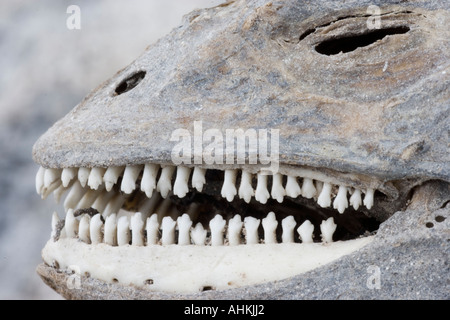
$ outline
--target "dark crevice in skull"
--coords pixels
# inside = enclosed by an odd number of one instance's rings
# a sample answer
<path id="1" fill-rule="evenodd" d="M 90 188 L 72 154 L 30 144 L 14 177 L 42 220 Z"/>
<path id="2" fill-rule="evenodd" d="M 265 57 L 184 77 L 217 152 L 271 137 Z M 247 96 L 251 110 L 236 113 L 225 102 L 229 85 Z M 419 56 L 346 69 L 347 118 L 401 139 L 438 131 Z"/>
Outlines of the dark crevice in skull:
<path id="1" fill-rule="evenodd" d="M 340 53 L 346 53 L 351 52 L 361 47 L 365 47 L 376 42 L 377 41 L 382 39 L 389 35 L 404 34 L 408 32 L 410 28 L 406 26 L 395 27 L 382 29 L 373 30 L 363 34 L 347 36 L 336 38 L 329 39 L 322 42 L 317 45 L 314 49 L 319 53 L 325 55 L 334 55 Z"/>
<path id="2" fill-rule="evenodd" d="M 139 71 L 139 72 L 133 74 L 122 81 L 117 87 L 115 91 L 115 95 L 120 95 L 131 90 L 137 86 L 144 78 L 147 72 L 143 71 Z"/>

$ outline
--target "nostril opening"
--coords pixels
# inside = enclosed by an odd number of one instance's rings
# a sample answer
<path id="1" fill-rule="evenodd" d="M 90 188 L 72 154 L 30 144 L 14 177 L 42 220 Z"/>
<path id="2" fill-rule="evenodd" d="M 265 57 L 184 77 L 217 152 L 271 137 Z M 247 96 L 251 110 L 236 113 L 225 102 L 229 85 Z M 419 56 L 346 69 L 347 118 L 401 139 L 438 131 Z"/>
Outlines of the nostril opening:
<path id="1" fill-rule="evenodd" d="M 346 53 L 356 50 L 358 48 L 367 46 L 374 43 L 379 40 L 380 40 L 389 35 L 404 34 L 408 32 L 410 28 L 406 26 L 395 27 L 382 29 L 373 30 L 363 34 L 347 36 L 343 37 L 326 40 L 318 44 L 315 49 L 318 53 L 326 55 L 333 55 L 337 54 L 341 52 Z"/>
<path id="2" fill-rule="evenodd" d="M 127 78 L 122 81 L 117 87 L 115 90 L 116 95 L 120 95 L 131 90 L 137 86 L 144 78 L 147 72 L 143 71 L 139 71 L 139 72 L 133 74 Z"/>

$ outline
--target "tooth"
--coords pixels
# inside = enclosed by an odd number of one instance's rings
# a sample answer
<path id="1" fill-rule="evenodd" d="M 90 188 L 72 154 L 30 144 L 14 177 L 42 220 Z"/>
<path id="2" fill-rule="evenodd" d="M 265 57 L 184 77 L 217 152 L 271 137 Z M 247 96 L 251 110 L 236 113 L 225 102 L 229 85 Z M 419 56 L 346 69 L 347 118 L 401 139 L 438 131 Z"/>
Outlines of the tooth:
<path id="1" fill-rule="evenodd" d="M 357 189 L 355 189 L 349 200 L 351 206 L 352 205 L 354 209 L 354 210 L 358 210 L 359 207 L 362 203 L 361 195 L 361 191 Z"/>
<path id="2" fill-rule="evenodd" d="M 198 167 L 194 167 L 192 178 L 192 187 L 193 187 L 198 190 L 196 191 L 202 192 L 204 184 L 206 183 L 205 175 L 206 173 L 206 169 L 203 169 Z"/>
<path id="3" fill-rule="evenodd" d="M 117 242 L 119 246 L 128 245 L 130 242 L 130 238 L 131 238 L 128 218 L 127 216 L 123 216 L 118 219 L 117 226 Z"/>
<path id="4" fill-rule="evenodd" d="M 336 197 L 334 200 L 333 204 L 333 208 L 338 210 L 339 213 L 344 213 L 345 209 L 348 208 L 347 192 L 347 188 L 344 186 L 339 186 L 339 189 Z"/>
<path id="5" fill-rule="evenodd" d="M 83 188 L 86 186 L 89 176 L 91 170 L 90 168 L 81 167 L 78 171 L 78 179 L 80 183 Z"/>
<path id="6" fill-rule="evenodd" d="M 314 184 L 315 186 L 316 191 L 316 195 L 313 197 L 319 196 L 322 191 L 323 187 L 323 183 L 324 184 L 322 181 L 318 181 L 316 180 Z"/>
<path id="7" fill-rule="evenodd" d="M 278 225 L 274 212 L 270 212 L 266 217 L 266 218 L 262 219 L 262 224 L 264 231 L 264 243 L 266 244 L 273 243 L 277 243 L 276 236 L 276 229 Z"/>
<path id="8" fill-rule="evenodd" d="M 165 199 L 169 193 L 172 189 L 172 185 L 171 183 L 172 177 L 175 167 L 173 166 L 167 166 L 163 168 L 162 169 L 161 174 L 159 180 L 157 184 L 157 192 L 160 192 L 162 197 Z"/>
<path id="9" fill-rule="evenodd" d="M 182 166 L 178 166 L 177 169 L 176 176 L 173 188 L 173 192 L 175 196 L 176 195 L 180 198 L 184 198 L 189 191 L 188 182 L 191 170 L 191 168 L 186 167 Z"/>
<path id="10" fill-rule="evenodd" d="M 158 218 L 157 214 L 152 214 L 151 216 L 147 218 L 146 223 L 147 241 L 147 245 L 154 245 L 158 243 L 159 227 Z"/>
<path id="11" fill-rule="evenodd" d="M 150 198 L 145 197 L 143 201 L 139 204 L 138 209 L 138 211 L 142 213 L 143 215 L 148 216 L 154 212 L 157 205 L 161 200 L 161 196 L 157 193 L 155 195 Z"/>
<path id="12" fill-rule="evenodd" d="M 285 243 L 293 243 L 294 241 L 294 229 L 296 225 L 296 222 L 293 216 L 288 216 L 282 220 L 282 242 Z"/>
<path id="13" fill-rule="evenodd" d="M 90 222 L 90 235 L 91 243 L 93 244 L 97 244 L 102 243 L 103 239 L 102 231 L 101 231 L 103 224 L 103 223 L 101 219 L 101 214 L 97 214 L 92 217 L 92 218 Z"/>
<path id="14" fill-rule="evenodd" d="M 115 195 L 114 196 L 108 203 L 103 211 L 102 215 L 105 217 L 109 216 L 110 214 L 115 213 L 117 214 L 123 205 L 126 199 L 125 198 L 122 194 L 119 193 Z"/>
<path id="15" fill-rule="evenodd" d="M 314 197 L 316 195 L 317 191 L 314 185 L 313 180 L 308 178 L 304 178 L 303 180 L 302 189 L 302 196 L 308 199 L 310 199 Z"/>
<path id="16" fill-rule="evenodd" d="M 91 207 L 99 211 L 100 212 L 104 212 L 104 210 L 111 199 L 114 195 L 114 193 L 112 192 L 101 192 L 101 193 L 95 200 Z"/>
<path id="17" fill-rule="evenodd" d="M 221 215 L 217 214 L 210 222 L 209 224 L 211 232 L 211 245 L 214 246 L 219 246 L 223 245 L 223 235 L 226 222 Z"/>
<path id="18" fill-rule="evenodd" d="M 333 234 L 336 229 L 336 225 L 334 222 L 334 221 L 333 217 L 331 217 L 326 220 L 323 220 L 320 226 L 320 228 L 322 236 L 322 241 L 326 243 L 330 243 L 333 242 L 332 238 Z"/>
<path id="19" fill-rule="evenodd" d="M 255 193 L 255 199 L 261 203 L 264 204 L 266 203 L 270 196 L 270 195 L 267 189 L 267 175 L 259 174 L 257 174 L 257 185 Z"/>
<path id="20" fill-rule="evenodd" d="M 70 208 L 74 208 L 81 199 L 85 193 L 86 191 L 77 180 L 75 182 L 71 188 L 64 202 L 64 207 L 66 211 Z"/>
<path id="21" fill-rule="evenodd" d="M 142 165 L 135 165 L 133 166 L 126 166 L 123 176 L 121 185 L 121 189 L 124 193 L 129 194 L 130 194 L 135 190 L 136 186 L 136 181 L 142 169 Z"/>
<path id="22" fill-rule="evenodd" d="M 74 217 L 74 213 L 73 209 L 69 209 L 67 212 L 65 220 L 65 227 L 66 236 L 69 238 L 75 238 L 77 234 L 78 230 L 79 223 L 77 219 Z"/>
<path id="23" fill-rule="evenodd" d="M 318 198 L 317 203 L 323 208 L 329 207 L 331 204 L 331 188 L 332 188 L 331 184 L 325 182 L 323 185 L 323 187 L 321 192 Z"/>
<path id="24" fill-rule="evenodd" d="M 55 169 L 49 168 L 51 169 L 45 169 L 44 176 L 44 186 L 45 188 L 49 188 L 51 184 L 58 180 L 60 180 L 61 174 L 62 169 Z"/>
<path id="25" fill-rule="evenodd" d="M 44 178 L 45 170 L 43 167 L 39 167 L 38 171 L 36 175 L 35 183 L 36 187 L 36 191 L 40 196 L 42 192 L 42 190 L 44 187 Z"/>
<path id="26" fill-rule="evenodd" d="M 282 185 L 282 181 L 283 177 L 280 173 L 277 173 L 272 176 L 272 187 L 271 194 L 272 198 L 277 200 L 279 203 L 283 203 L 283 199 L 286 194 L 286 192 Z"/>
<path id="27" fill-rule="evenodd" d="M 84 214 L 81 218 L 79 225 L 79 229 L 78 234 L 80 240 L 88 244 L 92 243 L 90 241 L 90 217 L 88 214 Z"/>
<path id="28" fill-rule="evenodd" d="M 104 242 L 109 245 L 113 246 L 117 245 L 117 237 L 116 239 L 117 231 L 117 227 L 116 214 L 114 213 L 109 215 L 108 215 L 105 220 L 104 233 Z"/>
<path id="29" fill-rule="evenodd" d="M 231 202 L 236 194 L 237 194 L 236 185 L 235 187 L 236 182 L 237 170 L 225 170 L 224 176 L 224 180 L 221 192 L 222 197 L 226 198 L 228 202 Z"/>
<path id="30" fill-rule="evenodd" d="M 305 220 L 297 229 L 297 231 L 299 234 L 302 243 L 312 243 L 313 241 L 313 237 L 314 227 L 312 223 L 308 220 Z"/>
<path id="31" fill-rule="evenodd" d="M 65 168 L 62 170 L 61 177 L 62 183 L 64 187 L 67 187 L 69 184 L 77 175 L 78 168 Z"/>
<path id="32" fill-rule="evenodd" d="M 153 191 L 156 187 L 156 178 L 158 173 L 159 167 L 158 165 L 154 164 L 146 163 L 148 164 L 145 164 L 142 178 L 141 183 L 141 190 L 144 191 L 147 197 L 150 198 L 152 197 Z"/>
<path id="33" fill-rule="evenodd" d="M 206 240 L 207 232 L 203 227 L 201 223 L 200 222 L 196 224 L 196 225 L 191 231 L 191 236 L 192 240 L 195 245 L 205 245 Z"/>
<path id="34" fill-rule="evenodd" d="M 258 228 L 260 224 L 260 220 L 253 217 L 245 217 L 244 221 L 245 233 L 246 243 L 249 244 L 259 244 Z"/>
<path id="35" fill-rule="evenodd" d="M 87 185 L 92 189 L 97 190 L 100 185 L 102 184 L 103 180 L 103 176 L 106 170 L 107 169 L 99 167 L 95 167 L 93 168 L 92 168 L 89 175 Z"/>
<path id="36" fill-rule="evenodd" d="M 297 178 L 294 176 L 287 176 L 286 191 L 286 195 L 293 198 L 297 198 L 301 193 L 301 189 L 297 181 Z"/>
<path id="37" fill-rule="evenodd" d="M 56 235 L 58 227 L 59 222 L 60 224 L 60 219 L 57 213 L 58 212 L 54 212 L 52 216 L 51 227 L 52 225 L 51 238 L 52 239 L 54 239 Z"/>
<path id="38" fill-rule="evenodd" d="M 100 192 L 95 190 L 89 189 L 83 196 L 80 200 L 76 206 L 76 208 L 90 208 L 98 196 L 99 196 Z"/>
<path id="39" fill-rule="evenodd" d="M 169 216 L 167 216 L 162 219 L 161 227 L 162 231 L 161 241 L 162 245 L 167 245 L 174 244 L 175 242 L 175 230 L 176 222 Z"/>
<path id="40" fill-rule="evenodd" d="M 251 199 L 255 194 L 255 192 L 252 186 L 252 174 L 246 171 L 242 171 L 241 177 L 241 181 L 238 193 L 240 198 L 245 200 L 244 201 L 248 204 L 251 200 Z"/>
<path id="41" fill-rule="evenodd" d="M 365 206 L 370 210 L 374 203 L 374 189 L 367 189 L 366 193 L 365 194 L 363 202 Z"/>
<path id="42" fill-rule="evenodd" d="M 59 203 L 61 199 L 62 196 L 67 189 L 61 184 L 60 186 L 55 189 L 53 193 L 56 203 Z"/>
<path id="43" fill-rule="evenodd" d="M 49 185 L 51 186 L 45 187 L 42 190 L 41 198 L 43 199 L 46 199 L 51 193 L 59 188 L 62 184 L 61 180 L 59 179 L 58 179 L 54 181 Z"/>
<path id="44" fill-rule="evenodd" d="M 105 184 L 105 189 L 109 192 L 116 183 L 117 183 L 118 179 L 124 170 L 126 168 L 123 166 L 111 166 L 113 167 L 108 167 L 105 173 L 104 172 L 103 180 Z"/>
<path id="45" fill-rule="evenodd" d="M 131 230 L 132 234 L 131 237 L 132 241 L 132 245 L 139 246 L 143 246 L 144 244 L 144 236 L 143 232 L 144 226 L 144 221 L 143 221 L 141 212 L 137 212 L 131 216 Z"/>
<path id="46" fill-rule="evenodd" d="M 241 221 L 241 216 L 237 214 L 233 218 L 229 220 L 228 225 L 228 239 L 229 245 L 239 245 L 241 241 L 241 232 L 243 224 L 242 219 Z"/>
<path id="47" fill-rule="evenodd" d="M 193 222 L 191 220 L 188 214 L 186 213 L 177 218 L 178 232 L 178 244 L 181 245 L 190 245 L 191 241 L 190 240 L 190 230 Z"/>

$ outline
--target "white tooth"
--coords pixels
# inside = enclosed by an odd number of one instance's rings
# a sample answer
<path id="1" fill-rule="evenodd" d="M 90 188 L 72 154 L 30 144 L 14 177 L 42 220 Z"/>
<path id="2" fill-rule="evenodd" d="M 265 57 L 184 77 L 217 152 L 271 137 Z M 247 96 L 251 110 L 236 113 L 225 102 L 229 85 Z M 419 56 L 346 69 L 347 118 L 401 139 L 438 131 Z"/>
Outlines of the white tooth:
<path id="1" fill-rule="evenodd" d="M 67 187 L 69 184 L 77 175 L 78 168 L 65 168 L 62 170 L 61 177 L 62 183 L 64 187 Z"/>
<path id="2" fill-rule="evenodd" d="M 179 166 L 177 168 L 176 176 L 173 188 L 173 193 L 180 198 L 181 198 L 185 197 L 188 192 L 189 192 L 188 181 L 190 174 L 190 173 L 192 169 L 187 167 Z"/>
<path id="3" fill-rule="evenodd" d="M 104 233 L 104 242 L 109 245 L 113 246 L 117 245 L 117 237 L 116 239 L 117 231 L 117 227 L 116 214 L 114 213 L 109 215 L 108 215 L 105 220 Z"/>
<path id="4" fill-rule="evenodd" d="M 365 194 L 363 202 L 365 206 L 369 209 L 371 209 L 374 203 L 374 189 L 367 189 L 366 193 Z"/>
<path id="5" fill-rule="evenodd" d="M 136 181 L 142 169 L 142 165 L 135 165 L 133 166 L 126 166 L 123 176 L 121 185 L 121 189 L 124 193 L 129 194 L 130 194 L 135 190 L 136 186 Z"/>
<path id="6" fill-rule="evenodd" d="M 90 244 L 90 217 L 88 214 L 84 214 L 81 218 L 79 225 L 79 229 L 78 234 L 80 240 L 88 244 Z"/>
<path id="7" fill-rule="evenodd" d="M 62 169 L 55 169 L 49 168 L 51 169 L 45 169 L 44 176 L 44 186 L 45 188 L 49 188 L 52 183 L 58 180 L 60 180 L 61 174 Z"/>
<path id="8" fill-rule="evenodd" d="M 302 189 L 302 196 L 308 199 L 310 199 L 314 197 L 316 195 L 317 191 L 314 185 L 313 180 L 308 178 L 304 178 L 303 180 Z"/>
<path id="9" fill-rule="evenodd" d="M 42 192 L 42 190 L 44 187 L 44 178 L 45 170 L 43 167 L 39 167 L 38 171 L 36 175 L 35 181 L 36 191 L 40 196 Z"/>
<path id="10" fill-rule="evenodd" d="M 262 219 L 262 224 L 264 231 L 264 243 L 266 244 L 273 243 L 277 243 L 276 234 L 276 229 L 278 225 L 274 212 L 270 212 L 266 217 L 266 218 Z"/>
<path id="11" fill-rule="evenodd" d="M 119 194 L 115 194 L 111 200 L 108 203 L 103 211 L 102 215 L 105 217 L 109 216 L 110 214 L 115 213 L 117 214 L 123 205 L 126 199 L 125 198 L 122 194 L 118 193 Z"/>
<path id="12" fill-rule="evenodd" d="M 55 235 L 56 236 L 58 225 L 60 221 L 60 219 L 57 213 L 58 212 L 54 212 L 52 216 L 51 227 L 52 225 L 51 238 L 52 239 L 54 239 Z"/>
<path id="13" fill-rule="evenodd" d="M 316 191 L 316 195 L 313 197 L 318 197 L 322 191 L 323 187 L 323 183 L 324 184 L 322 181 L 318 181 L 316 180 L 314 184 L 315 186 Z"/>
<path id="14" fill-rule="evenodd" d="M 226 222 L 221 215 L 217 214 L 210 222 L 209 225 L 211 232 L 211 245 L 214 246 L 219 246 L 223 245 L 223 235 L 226 223 Z"/>
<path id="15" fill-rule="evenodd" d="M 156 187 L 156 178 L 158 173 L 159 167 L 159 166 L 155 164 L 154 164 L 149 163 L 145 164 L 142 178 L 141 183 L 141 190 L 144 191 L 147 197 L 150 198 L 152 197 L 153 191 Z"/>
<path id="16" fill-rule="evenodd" d="M 155 195 L 150 198 L 145 197 L 143 201 L 139 204 L 138 209 L 138 211 L 142 213 L 143 217 L 147 217 L 151 214 L 155 212 L 155 209 L 157 205 L 161 200 L 161 196 L 157 193 Z"/>
<path id="17" fill-rule="evenodd" d="M 259 174 L 257 174 L 257 185 L 255 193 L 255 199 L 261 203 L 264 204 L 266 203 L 270 196 L 270 195 L 267 189 L 267 175 Z"/>
<path id="18" fill-rule="evenodd" d="M 359 207 L 362 203 L 361 195 L 361 191 L 357 189 L 355 189 L 349 200 L 350 204 L 351 205 L 352 205 L 355 210 L 358 210 Z"/>
<path id="19" fill-rule="evenodd" d="M 221 192 L 222 197 L 226 198 L 228 202 L 231 202 L 236 194 L 237 194 L 236 185 L 235 187 L 236 182 L 237 170 L 225 170 L 224 176 L 224 180 Z"/>
<path id="20" fill-rule="evenodd" d="M 162 219 L 161 227 L 162 231 L 161 241 L 162 245 L 167 245 L 174 244 L 175 242 L 175 230 L 176 222 L 169 216 L 167 216 Z"/>
<path id="21" fill-rule="evenodd" d="M 296 222 L 293 216 L 288 216 L 282 220 L 282 242 L 285 243 L 293 243 L 294 241 L 294 229 L 296 225 Z"/>
<path id="22" fill-rule="evenodd" d="M 297 198 L 301 193 L 301 189 L 297 181 L 297 178 L 294 176 L 287 176 L 286 191 L 286 195 L 293 198 Z"/>
<path id="23" fill-rule="evenodd" d="M 64 202 L 64 207 L 66 211 L 71 208 L 74 208 L 81 199 L 86 192 L 78 181 L 75 181 L 68 194 Z"/>
<path id="24" fill-rule="evenodd" d="M 245 217 L 244 221 L 245 233 L 246 243 L 249 244 L 259 244 L 258 228 L 260 224 L 260 220 L 253 217 Z"/>
<path id="25" fill-rule="evenodd" d="M 178 244 L 181 245 L 187 245 L 191 244 L 190 237 L 190 230 L 193 222 L 191 220 L 188 214 L 186 213 L 177 218 L 178 232 L 179 230 L 178 237 Z"/>
<path id="26" fill-rule="evenodd" d="M 195 227 L 191 230 L 191 238 L 194 244 L 197 245 L 205 245 L 206 240 L 207 232 L 203 227 L 201 223 L 197 223 Z"/>
<path id="27" fill-rule="evenodd" d="M 333 208 L 338 210 L 339 213 L 344 213 L 345 209 L 348 208 L 347 191 L 347 187 L 343 186 L 339 186 L 339 189 L 336 197 L 334 200 L 333 204 Z"/>
<path id="28" fill-rule="evenodd" d="M 206 173 L 206 169 L 203 169 L 198 167 L 194 167 L 192 178 L 192 187 L 193 187 L 198 190 L 196 191 L 202 192 L 204 184 L 206 183 L 205 175 Z"/>
<path id="29" fill-rule="evenodd" d="M 132 235 L 131 237 L 132 241 L 132 245 L 139 246 L 143 246 L 144 244 L 144 235 L 143 231 L 144 227 L 144 221 L 143 221 L 141 212 L 137 212 L 131 216 L 131 229 Z"/>
<path id="30" fill-rule="evenodd" d="M 333 242 L 332 238 L 333 234 L 336 229 L 336 225 L 334 222 L 334 221 L 333 217 L 331 217 L 326 220 L 323 220 L 320 226 L 320 228 L 322 236 L 322 241 L 326 243 L 330 243 Z"/>
<path id="31" fill-rule="evenodd" d="M 74 213 L 73 209 L 69 209 L 67 212 L 65 220 L 65 224 L 64 229 L 65 227 L 66 236 L 69 238 L 75 238 L 77 234 L 78 230 L 79 223 L 77 219 L 74 217 Z"/>
<path id="32" fill-rule="evenodd" d="M 83 196 L 76 206 L 76 208 L 82 208 L 82 209 L 86 208 L 90 208 L 96 199 L 100 194 L 100 191 L 89 189 Z"/>
<path id="33" fill-rule="evenodd" d="M 55 189 L 53 193 L 56 203 L 59 203 L 61 199 L 62 196 L 67 189 L 61 184 L 60 186 Z"/>
<path id="34" fill-rule="evenodd" d="M 127 216 L 123 216 L 118 219 L 117 226 L 117 242 L 119 246 L 128 245 L 130 242 L 130 237 L 131 239 L 129 224 L 128 218 Z"/>
<path id="35" fill-rule="evenodd" d="M 159 180 L 157 184 L 157 192 L 160 192 L 162 197 L 165 199 L 169 193 L 172 189 L 172 182 L 171 184 L 172 177 L 175 167 L 173 166 L 167 166 L 163 168 L 162 169 L 161 174 Z"/>
<path id="36" fill-rule="evenodd" d="M 90 225 L 90 235 L 91 243 L 93 244 L 97 244 L 102 243 L 103 239 L 102 231 L 101 231 L 103 224 L 102 220 L 101 219 L 101 214 L 96 214 L 91 218 Z"/>
<path id="37" fill-rule="evenodd" d="M 312 243 L 313 241 L 313 237 L 314 227 L 312 223 L 308 220 L 305 220 L 297 229 L 297 233 L 298 231 L 302 243 Z"/>
<path id="38" fill-rule="evenodd" d="M 228 225 L 228 239 L 229 245 L 239 245 L 241 241 L 241 232 L 243 224 L 242 219 L 241 221 L 241 216 L 237 214 L 233 218 L 229 220 Z"/>
<path id="39" fill-rule="evenodd" d="M 41 195 L 42 199 L 46 199 L 52 192 L 59 188 L 62 184 L 61 180 L 59 179 L 58 179 L 54 181 L 48 187 L 44 187 L 42 190 L 42 194 Z"/>
<path id="40" fill-rule="evenodd" d="M 90 173 L 91 169 L 90 168 L 81 167 L 78 171 L 78 179 L 82 187 L 85 187 L 87 183 Z"/>
<path id="41" fill-rule="evenodd" d="M 317 203 L 323 208 L 329 207 L 331 204 L 331 188 L 332 188 L 331 184 L 325 182 L 323 185 L 323 187 L 321 192 L 318 198 Z"/>
<path id="42" fill-rule="evenodd" d="M 109 202 L 114 195 L 114 193 L 112 192 L 101 192 L 100 195 L 99 195 L 91 206 L 93 208 L 99 211 L 99 212 L 103 212 Z"/>
<path id="43" fill-rule="evenodd" d="M 147 218 L 146 223 L 147 243 L 147 245 L 153 245 L 157 244 L 158 240 L 159 232 L 159 227 L 158 218 L 157 214 L 152 214 L 151 216 Z"/>
<path id="44" fill-rule="evenodd" d="M 103 180 L 103 176 L 106 170 L 105 168 L 97 167 L 91 169 L 87 183 L 89 187 L 95 190 L 97 190 L 100 185 L 102 184 Z"/>
<path id="45" fill-rule="evenodd" d="M 255 194 L 255 192 L 252 186 L 252 174 L 246 171 L 242 171 L 241 177 L 241 181 L 238 193 L 240 198 L 245 200 L 244 201 L 248 204 L 251 200 L 251 199 Z"/>
<path id="46" fill-rule="evenodd" d="M 111 166 L 113 167 L 108 167 L 106 171 L 103 176 L 103 180 L 105 184 L 105 189 L 109 192 L 116 183 L 117 183 L 118 179 L 124 170 L 126 168 L 123 166 Z"/>
<path id="47" fill-rule="evenodd" d="M 282 181 L 283 177 L 280 173 L 277 173 L 272 176 L 272 187 L 271 194 L 272 198 L 277 200 L 279 203 L 283 203 L 283 199 L 286 194 L 286 192 L 282 185 Z"/>

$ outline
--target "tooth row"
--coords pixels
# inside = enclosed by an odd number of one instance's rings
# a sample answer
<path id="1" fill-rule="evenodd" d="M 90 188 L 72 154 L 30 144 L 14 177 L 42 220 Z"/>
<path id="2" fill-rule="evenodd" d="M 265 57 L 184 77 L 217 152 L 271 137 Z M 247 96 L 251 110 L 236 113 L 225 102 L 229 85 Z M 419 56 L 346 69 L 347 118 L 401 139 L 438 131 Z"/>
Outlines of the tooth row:
<path id="1" fill-rule="evenodd" d="M 63 231 L 67 238 L 78 238 L 85 243 L 92 244 L 105 243 L 114 246 L 132 245 L 136 246 L 153 245 L 170 245 L 174 244 L 183 245 L 208 245 L 215 246 L 265 243 L 270 244 L 278 243 L 276 233 L 278 223 L 274 212 L 270 212 L 266 217 L 260 220 L 254 217 L 247 217 L 242 221 L 240 215 L 236 215 L 227 222 L 221 215 L 216 215 L 209 223 L 209 229 L 198 223 L 194 226 L 190 216 L 186 213 L 180 216 L 175 220 L 170 216 L 165 216 L 160 219 L 156 213 L 146 218 L 139 211 L 130 217 L 125 215 L 119 217 L 114 213 L 103 219 L 100 212 L 92 217 L 88 214 L 83 214 L 80 219 L 74 216 L 74 210 L 68 209 L 65 220 Z M 281 243 L 295 243 L 295 230 L 296 222 L 293 216 L 288 216 L 281 221 L 282 230 Z M 331 217 L 322 221 L 320 227 L 322 242 L 329 243 L 333 241 L 333 235 L 336 229 L 335 220 Z M 313 243 L 314 227 L 310 220 L 305 220 L 297 229 L 298 238 L 303 243 Z M 52 218 L 52 237 L 56 236 L 60 220 L 55 212 Z M 260 225 L 263 230 L 263 238 L 260 240 Z"/>
<path id="2" fill-rule="evenodd" d="M 191 179 L 191 187 L 201 192 L 206 182 L 206 169 L 195 167 L 194 169 L 182 166 L 161 166 L 154 164 L 102 168 L 97 167 L 92 168 L 39 169 L 36 178 L 36 190 L 44 199 L 53 191 L 57 200 L 67 188 L 73 186 L 70 192 L 74 194 L 69 198 L 76 202 L 80 201 L 74 195 L 80 195 L 80 189 L 87 187 L 93 191 L 84 201 L 89 202 L 96 192 L 104 190 L 111 191 L 114 185 L 118 184 L 121 177 L 120 189 L 125 195 L 130 194 L 138 188 L 150 199 L 155 189 L 164 200 L 171 192 L 182 199 L 189 191 L 189 179 Z M 362 204 L 370 210 L 374 203 L 374 189 L 368 189 L 364 191 L 364 201 L 362 196 L 363 191 L 345 186 L 334 186 L 329 183 L 311 179 L 292 176 L 287 176 L 284 187 L 284 176 L 278 172 L 271 177 L 271 189 L 269 193 L 268 184 L 268 175 L 258 174 L 254 175 L 242 169 L 240 176 L 240 184 L 237 188 L 237 179 L 239 170 L 235 169 L 224 170 L 224 179 L 221 191 L 221 196 L 231 202 L 237 196 L 248 203 L 253 198 L 264 205 L 271 198 L 281 203 L 286 196 L 293 198 L 300 196 L 309 199 L 315 198 L 319 206 L 325 208 L 332 207 L 342 214 L 351 205 L 356 211 Z M 253 178 L 256 178 L 256 190 L 252 186 Z M 67 207 L 74 207 L 67 203 Z"/>

